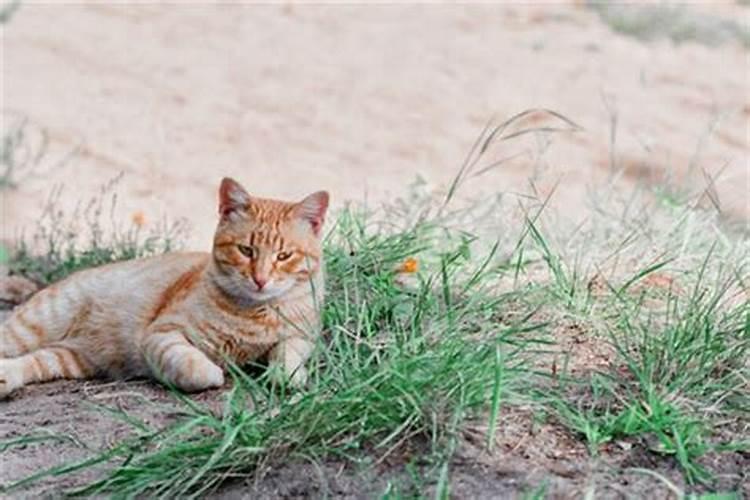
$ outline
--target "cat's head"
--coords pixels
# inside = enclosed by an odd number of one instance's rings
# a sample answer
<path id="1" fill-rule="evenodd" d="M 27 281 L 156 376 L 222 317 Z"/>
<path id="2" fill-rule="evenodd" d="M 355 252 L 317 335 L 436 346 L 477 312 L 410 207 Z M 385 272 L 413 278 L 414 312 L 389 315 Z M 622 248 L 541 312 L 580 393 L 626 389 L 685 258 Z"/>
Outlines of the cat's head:
<path id="1" fill-rule="evenodd" d="M 321 233 L 329 200 L 328 192 L 318 191 L 297 202 L 287 202 L 259 198 L 249 195 L 245 189 L 232 179 L 223 178 L 219 192 L 219 222 L 214 239 L 213 255 L 218 273 L 218 282 L 225 291 L 238 298 L 252 302 L 267 301 L 281 296 L 299 283 L 309 283 L 312 276 L 320 270 L 322 255 Z"/>

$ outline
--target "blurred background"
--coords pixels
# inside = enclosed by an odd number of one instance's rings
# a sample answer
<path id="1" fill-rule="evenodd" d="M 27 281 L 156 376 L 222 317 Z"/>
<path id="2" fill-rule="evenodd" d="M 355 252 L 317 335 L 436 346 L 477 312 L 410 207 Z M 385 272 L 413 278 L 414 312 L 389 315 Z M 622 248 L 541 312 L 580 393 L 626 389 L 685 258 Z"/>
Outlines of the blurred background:
<path id="1" fill-rule="evenodd" d="M 337 207 L 350 200 L 372 204 L 404 194 L 418 180 L 438 193 L 448 187 L 483 128 L 529 108 L 549 108 L 581 126 L 579 132 L 532 133 L 495 145 L 487 158 L 504 162 L 465 182 L 462 198 L 491 194 L 544 197 L 555 191 L 549 203 L 574 219 L 587 211 L 592 187 L 601 182 L 615 182 L 624 189 L 644 184 L 666 203 L 697 203 L 747 227 L 750 209 L 748 57 L 750 8 L 747 1 L 697 4 L 635 3 L 625 4 L 573 2 L 549 4 L 447 5 L 322 5 L 146 4 L 5 2 L 2 6 L 2 158 L 0 188 L 2 199 L 2 239 L 12 239 L 39 217 L 54 186 L 63 185 L 60 201 L 70 207 L 97 194 L 102 185 L 118 177 L 118 216 L 146 226 L 166 217 L 190 220 L 189 248 L 207 249 L 216 219 L 216 192 L 221 176 L 233 176 L 258 196 L 294 199 L 321 188 L 329 190 Z M 559 127 L 562 123 L 532 116 L 528 125 Z"/>

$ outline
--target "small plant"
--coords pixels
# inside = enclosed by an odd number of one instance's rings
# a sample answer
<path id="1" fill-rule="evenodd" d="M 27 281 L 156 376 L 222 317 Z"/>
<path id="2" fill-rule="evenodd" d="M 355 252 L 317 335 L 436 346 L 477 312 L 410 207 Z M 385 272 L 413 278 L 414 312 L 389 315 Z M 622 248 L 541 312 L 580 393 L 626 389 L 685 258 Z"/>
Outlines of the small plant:
<path id="1" fill-rule="evenodd" d="M 688 483 L 710 482 L 712 475 L 699 463 L 703 455 L 723 449 L 750 450 L 750 436 L 723 437 L 711 422 L 746 420 L 750 399 L 746 359 L 750 356 L 750 302 L 736 299 L 747 276 L 746 245 L 739 244 L 736 252 L 731 250 L 726 261 L 716 258 L 716 244 L 706 248 L 703 261 L 698 261 L 684 278 L 693 282 L 692 291 L 675 290 L 673 280 L 653 280 L 649 282 L 669 286 L 657 300 L 650 296 L 651 290 L 634 286 L 669 266 L 676 257 L 652 264 L 628 278 L 618 287 L 612 287 L 606 322 L 610 343 L 616 354 L 605 372 L 595 371 L 587 377 L 566 379 L 558 392 L 553 391 L 544 402 L 552 405 L 561 422 L 585 438 L 593 455 L 598 455 L 601 445 L 618 439 L 638 437 L 650 451 L 674 458 L 680 466 Z M 700 248 L 702 243 L 694 240 L 693 245 Z"/>
<path id="2" fill-rule="evenodd" d="M 154 255 L 178 249 L 187 233 L 187 222 L 181 219 L 171 223 L 163 219 L 149 227 L 142 213 L 135 213 L 125 225 L 116 222 L 117 195 L 115 189 L 122 176 L 118 176 L 101 187 L 99 194 L 84 204 L 78 204 L 71 214 L 61 207 L 60 198 L 65 191 L 61 185 L 52 191 L 29 239 L 22 237 L 8 256 L 8 266 L 11 273 L 22 275 L 42 285 L 57 281 L 78 270 L 115 262 Z"/>
<path id="3" fill-rule="evenodd" d="M 726 19 L 705 13 L 691 11 L 689 4 L 677 4 L 663 3 L 648 5 L 627 4 L 603 0 L 589 0 L 588 5 L 598 13 L 601 19 L 615 31 L 640 39 L 647 40 L 665 37 L 676 43 L 694 41 L 711 47 L 731 41 L 737 41 L 746 47 L 750 47 L 750 31 L 746 24 L 739 23 L 732 19 Z"/>
<path id="4" fill-rule="evenodd" d="M 8 128 L 0 140 L 0 189 L 15 189 L 25 179 L 32 175 L 42 175 L 44 172 L 64 167 L 68 160 L 77 152 L 77 147 L 58 158 L 52 158 L 50 154 L 50 142 L 47 132 L 43 129 L 32 125 L 26 117 L 8 113 L 9 116 L 3 117 L 8 123 Z"/>
<path id="5" fill-rule="evenodd" d="M 21 3 L 21 0 L 10 0 L 0 5 L 0 24 L 5 24 L 9 22 L 12 18 L 16 11 L 19 7 Z"/>
<path id="6" fill-rule="evenodd" d="M 15 188 L 18 182 L 18 176 L 25 172 L 27 173 L 37 167 L 46 153 L 48 140 L 44 132 L 34 140 L 29 138 L 26 119 L 20 119 L 10 126 L 2 138 L 0 146 L 0 189 Z"/>

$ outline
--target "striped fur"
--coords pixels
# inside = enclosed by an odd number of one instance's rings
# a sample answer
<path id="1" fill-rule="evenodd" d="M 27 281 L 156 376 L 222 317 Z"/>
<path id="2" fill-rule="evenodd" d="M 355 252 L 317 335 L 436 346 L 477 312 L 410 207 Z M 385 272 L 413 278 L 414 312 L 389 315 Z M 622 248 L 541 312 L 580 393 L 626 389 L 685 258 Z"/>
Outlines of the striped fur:
<path id="1" fill-rule="evenodd" d="M 109 265 L 77 273 L 45 289 L 20 306 L 0 328 L 0 399 L 24 385 L 58 379 L 82 379 L 105 375 L 117 378 L 151 376 L 187 391 L 198 391 L 224 385 L 223 368 L 229 359 L 240 364 L 263 358 L 282 367 L 294 383 L 301 384 L 306 380 L 305 364 L 320 328 L 319 312 L 323 298 L 323 269 L 320 231 L 328 203 L 328 193 L 316 192 L 297 204 L 251 197 L 238 183 L 224 178 L 220 190 L 220 217 L 211 253 L 179 253 Z"/>

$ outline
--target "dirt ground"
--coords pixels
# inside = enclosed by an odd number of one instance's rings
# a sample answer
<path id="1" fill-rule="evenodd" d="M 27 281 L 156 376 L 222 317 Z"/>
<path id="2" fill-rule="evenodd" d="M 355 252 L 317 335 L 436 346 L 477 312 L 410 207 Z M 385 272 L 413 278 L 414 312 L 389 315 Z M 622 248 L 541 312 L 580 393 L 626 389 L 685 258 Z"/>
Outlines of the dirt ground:
<path id="1" fill-rule="evenodd" d="M 466 430 L 450 468 L 452 497 L 470 499 L 520 498 L 543 487 L 547 498 L 579 498 L 591 492 L 597 498 L 674 498 L 673 494 L 662 481 L 637 469 L 651 469 L 684 489 L 676 462 L 667 458 L 660 459 L 647 451 L 647 444 L 636 440 L 616 442 L 604 448 L 596 458 L 591 458 L 584 444 L 553 423 L 535 421 L 528 409 L 508 408 L 503 413 L 503 424 L 499 427 L 494 454 L 485 448 L 485 429 L 480 422 Z M 125 382 L 90 381 L 86 382 L 58 382 L 24 388 L 17 397 L 6 403 L 0 416 L 0 434 L 5 440 L 27 434 L 30 430 L 68 436 L 72 439 L 15 447 L 3 452 L 0 483 L 23 477 L 48 467 L 82 459 L 127 435 L 129 431 L 127 424 L 95 409 L 96 404 L 124 410 L 133 417 L 152 425 L 161 426 L 175 416 L 176 404 L 163 389 L 147 381 Z M 390 486 L 403 494 L 418 493 L 430 496 L 437 485 L 433 482 L 416 485 L 404 470 L 404 464 L 419 453 L 420 449 L 405 449 L 375 467 L 366 459 L 359 465 L 332 459 L 316 465 L 306 461 L 270 465 L 258 473 L 228 484 L 211 497 L 223 500 L 251 498 L 318 498 L 322 497 L 367 499 L 381 496 Z M 740 453 L 722 454 L 721 463 L 709 454 L 702 462 L 709 470 L 721 472 L 720 489 L 731 492 L 744 486 L 746 495 L 750 494 L 747 472 L 750 468 L 750 457 Z M 40 481 L 15 495 L 25 498 L 56 497 L 63 489 L 83 485 L 105 470 L 107 466 L 88 470 L 83 474 L 69 474 Z M 220 404 L 221 393 L 213 391 L 193 397 L 198 401 Z M 416 461 L 417 471 L 428 471 L 429 464 Z"/>
<path id="2" fill-rule="evenodd" d="M 492 192 L 545 196 L 557 185 L 551 206 L 572 218 L 586 216 L 589 186 L 610 176 L 613 157 L 623 188 L 644 184 L 686 183 L 697 196 L 713 184 L 723 214 L 746 224 L 750 214 L 748 51 L 736 42 L 714 47 L 661 40 L 646 42 L 612 32 L 594 12 L 574 2 L 565 5 L 405 6 L 270 6 L 153 4 L 125 7 L 96 2 L 60 5 L 24 2 L 0 30 L 3 133 L 25 118 L 32 150 L 45 152 L 32 166 L 16 173 L 17 188 L 0 190 L 0 239 L 13 239 L 36 221 L 54 184 L 65 184 L 62 202 L 69 207 L 96 194 L 101 184 L 124 172 L 119 191 L 120 217 L 125 220 L 140 211 L 149 225 L 164 217 L 186 217 L 192 225 L 189 248 L 206 249 L 215 223 L 216 190 L 221 176 L 233 176 L 258 195 L 293 199 L 318 189 L 328 189 L 339 208 L 349 199 L 375 203 L 401 194 L 418 175 L 437 188 L 448 185 L 477 135 L 491 117 L 506 118 L 527 108 L 545 107 L 558 111 L 584 127 L 582 132 L 551 137 L 529 136 L 493 152 L 493 159 L 518 156 L 464 186 L 463 197 Z M 551 425 L 539 426 L 522 414 L 497 438 L 502 454 L 486 457 L 468 434 L 452 472 L 452 492 L 461 499 L 516 496 L 547 478 L 549 494 L 560 497 L 580 496 L 596 486 L 605 498 L 648 492 L 652 498 L 670 496 L 662 483 L 647 475 L 612 476 L 614 467 L 650 467 L 679 482 L 674 463 L 646 463 L 638 443 L 617 444 L 601 458 L 592 460 L 580 443 Z M 163 390 L 146 383 L 57 383 L 24 389 L 21 396 L 0 405 L 0 440 L 37 428 L 69 434 L 81 441 L 15 448 L 2 454 L 0 483 L 85 454 L 84 445 L 101 448 L 125 429 L 84 406 L 88 402 L 119 405 L 138 414 L 140 396 L 170 404 Z M 292 497 L 323 494 L 360 499 L 383 491 L 398 464 L 363 473 L 349 464 L 322 464 L 327 484 L 313 481 L 310 464 L 290 464 L 251 480 L 253 498 Z M 746 456 L 737 455 L 723 466 L 730 489 L 750 466 Z M 728 19 L 748 18 L 749 8 L 729 3 L 711 11 Z M 24 495 L 50 494 L 73 483 L 47 480 Z M 246 483 L 222 490 L 221 498 L 239 498 L 250 494 Z M 138 415 L 156 421 L 170 417 L 167 412 Z"/>

